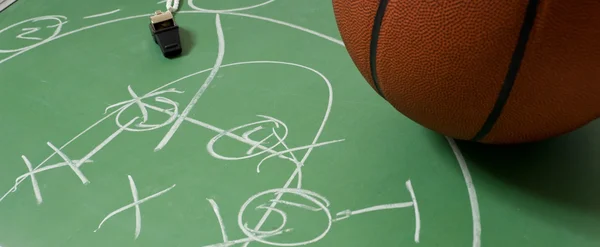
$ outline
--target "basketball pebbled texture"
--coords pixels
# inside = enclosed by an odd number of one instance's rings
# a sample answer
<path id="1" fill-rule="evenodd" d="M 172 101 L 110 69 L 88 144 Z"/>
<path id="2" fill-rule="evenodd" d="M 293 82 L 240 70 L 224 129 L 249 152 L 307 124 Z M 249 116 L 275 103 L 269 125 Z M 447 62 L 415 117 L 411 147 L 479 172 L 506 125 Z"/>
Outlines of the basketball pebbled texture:
<path id="1" fill-rule="evenodd" d="M 502 1 L 466 0 L 332 0 L 338 28 L 350 57 L 372 88 L 404 115 L 423 126 L 453 138 L 490 143 L 515 143 L 537 141 L 572 131 L 600 117 L 600 1 L 594 0 L 508 0 Z"/>

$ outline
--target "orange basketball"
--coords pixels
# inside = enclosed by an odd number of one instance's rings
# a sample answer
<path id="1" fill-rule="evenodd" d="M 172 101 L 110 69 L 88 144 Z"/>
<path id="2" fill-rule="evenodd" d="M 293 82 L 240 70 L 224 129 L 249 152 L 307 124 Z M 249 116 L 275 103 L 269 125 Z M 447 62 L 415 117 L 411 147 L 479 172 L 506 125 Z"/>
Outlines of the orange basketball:
<path id="1" fill-rule="evenodd" d="M 358 69 L 373 88 L 402 114 L 425 127 L 454 138 L 489 143 L 513 143 L 537 141 L 572 131 L 600 117 L 600 0 L 505 0 L 499 1 L 473 0 L 332 0 L 338 27 L 347 50 Z"/>

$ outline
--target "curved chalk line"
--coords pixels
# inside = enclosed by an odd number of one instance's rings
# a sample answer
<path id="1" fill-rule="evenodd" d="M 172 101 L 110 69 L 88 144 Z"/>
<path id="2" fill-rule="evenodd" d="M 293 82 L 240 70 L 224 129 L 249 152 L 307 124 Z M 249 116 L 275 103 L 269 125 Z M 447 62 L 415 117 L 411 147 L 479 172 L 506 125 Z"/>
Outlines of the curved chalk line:
<path id="1" fill-rule="evenodd" d="M 194 5 L 193 0 L 188 0 L 188 2 L 187 2 L 190 7 L 191 8 L 195 10 L 213 13 L 220 13 L 229 12 L 242 11 L 252 9 L 266 5 L 271 3 L 275 1 L 276 0 L 269 0 L 265 1 L 265 2 L 250 6 L 237 8 L 221 10 L 216 10 L 206 9 L 200 8 Z"/>

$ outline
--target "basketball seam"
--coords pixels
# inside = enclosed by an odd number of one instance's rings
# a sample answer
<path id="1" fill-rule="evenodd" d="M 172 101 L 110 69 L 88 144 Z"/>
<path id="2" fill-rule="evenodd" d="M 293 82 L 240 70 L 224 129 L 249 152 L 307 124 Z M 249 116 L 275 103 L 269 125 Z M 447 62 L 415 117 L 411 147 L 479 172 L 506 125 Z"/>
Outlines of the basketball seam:
<path id="1" fill-rule="evenodd" d="M 520 31 L 517 43 L 512 55 L 505 78 L 495 104 L 484 123 L 472 140 L 475 141 L 479 141 L 485 137 L 490 132 L 501 115 L 502 111 L 508 100 L 518 74 L 524 55 L 529 38 L 535 22 L 539 0 L 530 0 L 527 7 L 526 7 L 524 20 Z"/>
<path id="2" fill-rule="evenodd" d="M 383 19 L 388 2 L 388 0 L 381 0 L 378 7 L 374 20 L 371 37 L 370 46 L 370 56 L 369 58 L 371 75 L 373 82 L 375 88 L 378 94 L 384 98 L 385 97 L 382 91 L 378 82 L 376 66 L 377 52 L 379 36 L 380 31 Z"/>

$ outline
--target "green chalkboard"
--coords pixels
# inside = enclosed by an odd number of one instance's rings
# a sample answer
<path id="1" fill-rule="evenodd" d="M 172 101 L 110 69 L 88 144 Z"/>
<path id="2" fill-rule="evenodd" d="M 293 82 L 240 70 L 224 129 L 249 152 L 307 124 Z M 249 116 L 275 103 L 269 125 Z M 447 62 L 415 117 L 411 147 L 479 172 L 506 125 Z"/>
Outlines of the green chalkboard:
<path id="1" fill-rule="evenodd" d="M 568 246 L 587 247 L 600 246 L 600 123 L 594 122 L 572 133 L 539 143 L 510 146 L 491 146 L 454 141 L 416 124 L 398 112 L 372 90 L 358 72 L 341 42 L 329 0 L 256 0 L 182 1 L 174 19 L 180 26 L 184 54 L 174 60 L 163 57 L 148 28 L 149 16 L 156 10 L 165 10 L 165 1 L 63 1 L 18 0 L 0 14 L 0 247 L 186 246 L 412 246 L 526 247 Z"/>

